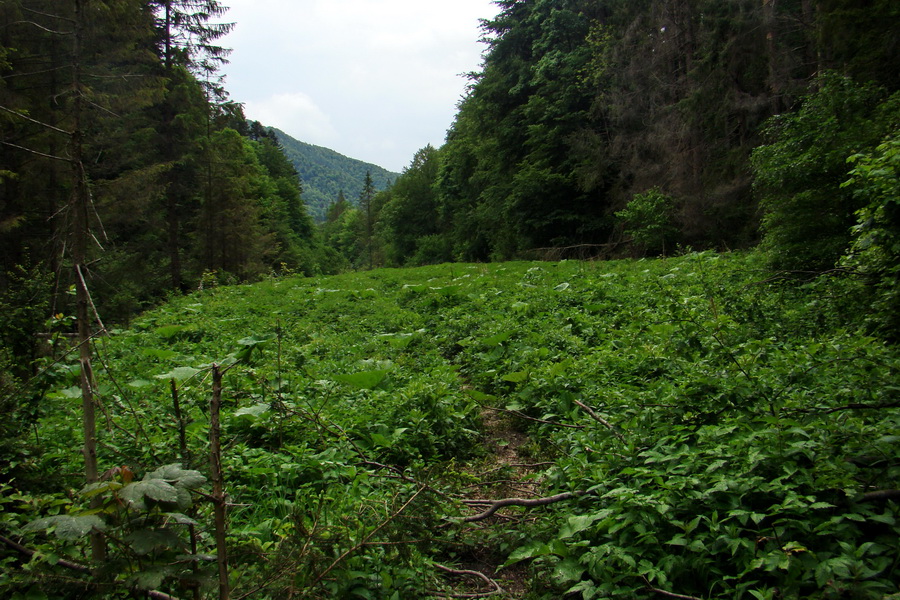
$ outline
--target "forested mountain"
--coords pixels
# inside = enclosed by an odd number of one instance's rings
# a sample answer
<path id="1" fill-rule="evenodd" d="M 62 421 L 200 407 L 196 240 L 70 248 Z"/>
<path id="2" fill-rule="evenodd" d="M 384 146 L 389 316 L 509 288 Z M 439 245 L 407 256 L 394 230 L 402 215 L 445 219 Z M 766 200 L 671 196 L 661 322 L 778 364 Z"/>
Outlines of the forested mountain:
<path id="1" fill-rule="evenodd" d="M 362 191 L 367 171 L 371 175 L 375 188 L 380 191 L 385 189 L 399 174 L 391 172 L 379 166 L 347 157 L 327 148 L 306 143 L 295 139 L 277 128 L 272 128 L 286 155 L 295 167 L 302 181 L 303 199 L 310 215 L 318 224 L 325 220 L 328 207 L 337 200 L 339 193 L 343 191 L 345 196 L 356 199 Z"/>

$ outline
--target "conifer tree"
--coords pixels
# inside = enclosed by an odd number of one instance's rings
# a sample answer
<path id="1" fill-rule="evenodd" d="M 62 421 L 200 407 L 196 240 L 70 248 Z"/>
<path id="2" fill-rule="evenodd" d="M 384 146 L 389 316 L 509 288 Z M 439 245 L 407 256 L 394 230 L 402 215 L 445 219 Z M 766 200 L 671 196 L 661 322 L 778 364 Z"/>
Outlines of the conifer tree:
<path id="1" fill-rule="evenodd" d="M 358 204 L 361 216 L 362 233 L 363 245 L 367 255 L 368 265 L 370 269 L 374 267 L 374 256 L 373 239 L 374 225 L 376 214 L 374 203 L 376 192 L 373 180 L 371 176 L 371 172 L 367 170 L 362 191 L 360 193 Z"/>

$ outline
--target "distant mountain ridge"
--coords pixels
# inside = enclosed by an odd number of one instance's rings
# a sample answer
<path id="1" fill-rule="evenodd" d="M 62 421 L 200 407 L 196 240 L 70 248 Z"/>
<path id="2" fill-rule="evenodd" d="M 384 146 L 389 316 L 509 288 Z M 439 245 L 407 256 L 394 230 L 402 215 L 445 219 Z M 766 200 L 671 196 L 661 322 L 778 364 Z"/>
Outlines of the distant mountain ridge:
<path id="1" fill-rule="evenodd" d="M 276 128 L 270 128 L 276 135 L 284 150 L 285 154 L 295 167 L 302 181 L 303 197 L 311 217 L 317 222 L 323 222 L 329 205 L 336 200 L 341 190 L 349 202 L 355 204 L 363 188 L 366 172 L 369 171 L 377 190 L 383 190 L 398 177 L 400 173 L 395 173 L 376 165 L 347 157 L 333 150 L 299 141 Z"/>

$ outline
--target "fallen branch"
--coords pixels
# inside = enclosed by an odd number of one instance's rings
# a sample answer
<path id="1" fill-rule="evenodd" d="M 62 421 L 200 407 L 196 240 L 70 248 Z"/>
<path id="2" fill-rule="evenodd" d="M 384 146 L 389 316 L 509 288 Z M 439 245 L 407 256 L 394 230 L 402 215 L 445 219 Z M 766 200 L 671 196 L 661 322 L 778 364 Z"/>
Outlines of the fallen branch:
<path id="1" fill-rule="evenodd" d="M 513 415 L 521 419 L 548 425 L 554 427 L 577 429 L 584 429 L 583 426 L 554 422 L 529 416 L 519 411 L 512 410 L 495 407 L 484 406 L 484 408 L 497 412 L 501 412 Z"/>
<path id="2" fill-rule="evenodd" d="M 576 399 L 572 399 L 576 404 L 588 413 L 589 416 L 609 429 L 618 439 L 624 443 L 626 441 L 623 435 L 616 431 L 614 427 L 587 405 Z"/>
<path id="3" fill-rule="evenodd" d="M 36 554 L 36 551 L 30 549 L 4 536 L 0 535 L 0 542 L 30 559 Z M 92 569 L 88 566 L 63 559 L 59 559 L 55 564 L 58 566 L 81 573 L 88 574 L 92 574 Z M 151 600 L 179 600 L 178 598 L 162 592 L 151 590 L 141 592 Z"/>
<path id="4" fill-rule="evenodd" d="M 520 506 L 528 508 L 548 505 L 559 502 L 579 497 L 586 494 L 588 492 L 582 491 L 563 493 L 548 497 L 532 499 L 509 498 L 491 501 L 477 501 L 478 504 L 482 504 L 490 502 L 490 506 L 482 513 L 464 518 L 462 522 L 474 522 L 483 520 L 489 518 L 499 509 L 507 506 Z M 463 501 L 466 503 L 475 503 L 476 501 Z"/>
<path id="5" fill-rule="evenodd" d="M 432 592 L 436 595 L 440 595 L 445 597 L 460 598 L 477 598 L 489 596 L 495 594 L 505 594 L 503 588 L 494 580 L 488 577 L 482 572 L 471 570 L 460 570 L 450 568 L 438 563 L 434 563 L 435 567 L 444 572 L 455 575 L 475 577 L 482 580 L 487 584 L 494 588 L 492 591 L 479 593 L 447 594 Z"/>
<path id="6" fill-rule="evenodd" d="M 646 577 L 642 576 L 642 578 L 646 584 L 649 591 L 653 593 L 680 600 L 703 600 L 697 597 L 686 595 L 679 594 L 660 589 L 655 587 L 648 581 Z"/>

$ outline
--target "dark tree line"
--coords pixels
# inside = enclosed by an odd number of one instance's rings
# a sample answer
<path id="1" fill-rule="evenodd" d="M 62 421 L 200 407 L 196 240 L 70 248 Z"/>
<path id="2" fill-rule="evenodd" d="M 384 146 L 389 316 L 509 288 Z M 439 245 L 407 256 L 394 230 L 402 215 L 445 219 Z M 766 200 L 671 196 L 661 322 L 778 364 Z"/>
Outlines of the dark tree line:
<path id="1" fill-rule="evenodd" d="M 301 199 L 300 181 L 273 134 L 244 118 L 240 106 L 229 101 L 217 70 L 229 53 L 216 43 L 232 26 L 221 21 L 227 8 L 217 0 L 6 0 L 0 4 L 0 271 L 3 343 L 18 360 L 26 357 L 30 336 L 50 314 L 71 314 L 66 292 L 74 283 L 72 263 L 81 264 L 97 310 L 110 321 L 121 320 L 175 291 L 195 289 L 203 277 L 207 282 L 251 280 L 272 271 L 315 272 L 323 252 Z"/>
<path id="2" fill-rule="evenodd" d="M 784 152 L 767 158 L 763 149 L 751 165 L 753 149 L 781 144 L 794 150 L 804 132 L 782 126 L 805 107 L 827 98 L 846 107 L 816 115 L 843 140 L 834 150 L 827 194 L 853 196 L 839 190 L 849 154 L 873 148 L 897 123 L 896 108 L 879 107 L 898 89 L 898 7 L 889 1 L 809 0 L 498 0 L 499 15 L 483 24 L 486 47 L 482 69 L 470 75 L 471 84 L 442 148 L 425 150 L 378 203 L 385 208 L 376 218 L 385 260 L 392 264 L 555 255 L 605 251 L 656 252 L 682 245 L 698 248 L 745 248 L 775 234 L 784 220 L 783 209 L 818 232 L 817 218 L 793 210 L 789 200 L 803 186 L 824 184 L 815 169 L 792 173 L 791 190 L 770 178 L 781 169 L 786 177 L 792 163 Z M 858 205 L 851 201 L 842 205 L 818 234 L 830 238 L 831 250 L 818 249 L 792 266 L 833 264 L 846 246 Z M 792 250 L 772 245 L 791 264 Z M 796 229 L 793 245 L 804 245 L 803 233 Z M 649 239 L 645 228 L 653 225 L 658 239 Z M 810 155 L 811 166 L 828 162 Z M 774 204 L 767 189 L 782 195 Z"/>

